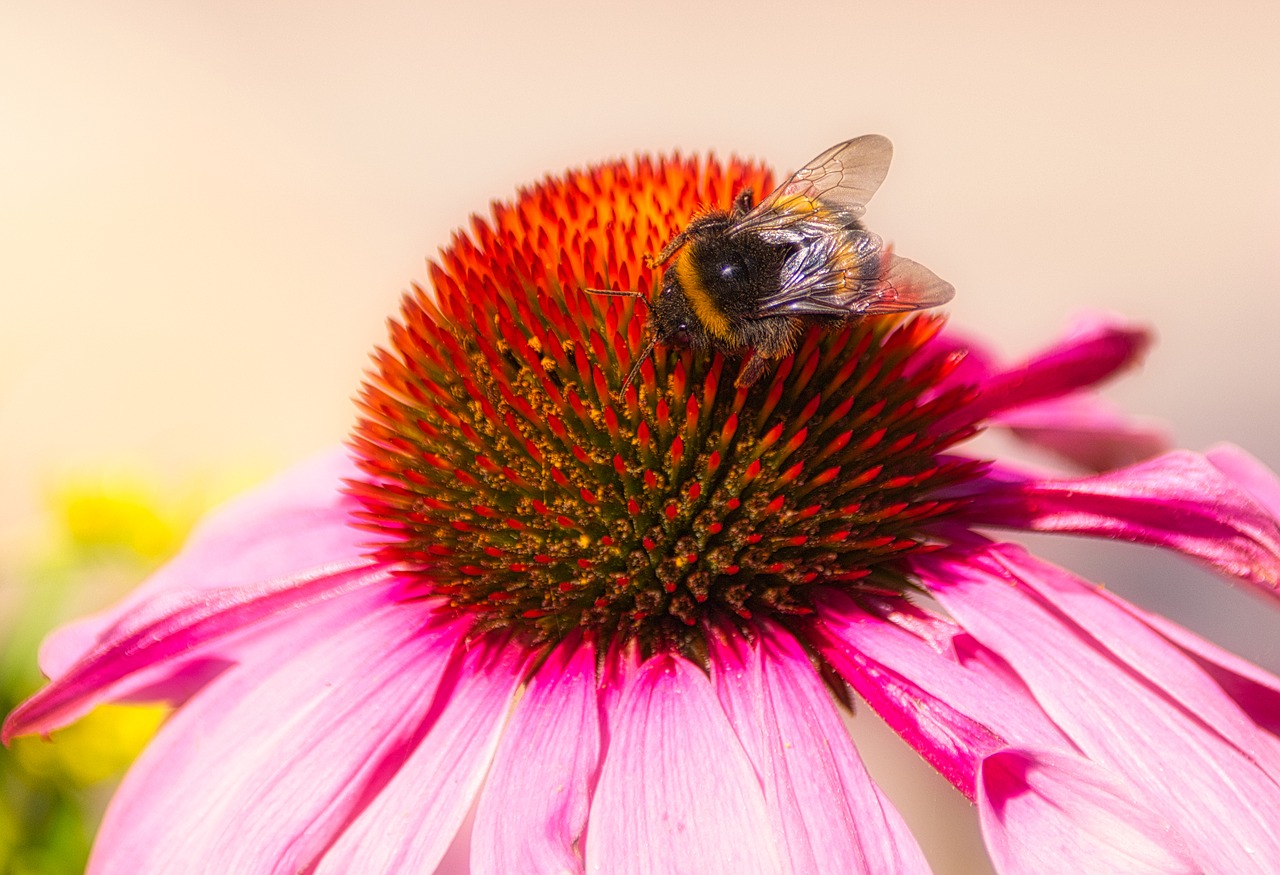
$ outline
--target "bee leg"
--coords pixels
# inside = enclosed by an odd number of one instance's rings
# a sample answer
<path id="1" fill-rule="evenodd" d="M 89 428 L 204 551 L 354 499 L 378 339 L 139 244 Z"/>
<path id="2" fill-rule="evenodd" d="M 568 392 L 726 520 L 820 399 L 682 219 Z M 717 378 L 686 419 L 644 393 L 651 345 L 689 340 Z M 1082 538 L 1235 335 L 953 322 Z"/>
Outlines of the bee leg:
<path id="1" fill-rule="evenodd" d="M 756 322 L 755 325 L 762 328 L 767 326 L 767 330 L 755 340 L 752 356 L 735 381 L 735 387 L 746 388 L 755 383 L 771 364 L 793 352 L 803 323 L 799 320 L 791 317 L 776 317 Z"/>
<path id="2" fill-rule="evenodd" d="M 647 267 L 655 269 L 666 263 L 675 253 L 678 249 L 684 245 L 691 235 L 691 231 L 696 230 L 697 224 L 692 222 L 689 227 L 675 236 L 662 250 L 658 255 L 645 255 L 644 260 Z"/>
<path id="3" fill-rule="evenodd" d="M 762 376 L 769 366 L 770 360 L 761 354 L 759 350 L 755 350 L 748 361 L 735 380 L 735 387 L 745 389 L 751 386 Z"/>
<path id="4" fill-rule="evenodd" d="M 754 198 L 753 188 L 747 187 L 738 192 L 734 199 L 731 214 L 731 218 L 735 220 L 744 216 L 752 209 Z"/>
<path id="5" fill-rule="evenodd" d="M 690 240 L 709 230 L 727 228 L 731 221 L 730 216 L 722 211 L 712 211 L 694 219 L 663 248 L 657 256 L 645 255 L 645 263 L 650 269 L 654 269 L 664 264 L 683 246 Z"/>

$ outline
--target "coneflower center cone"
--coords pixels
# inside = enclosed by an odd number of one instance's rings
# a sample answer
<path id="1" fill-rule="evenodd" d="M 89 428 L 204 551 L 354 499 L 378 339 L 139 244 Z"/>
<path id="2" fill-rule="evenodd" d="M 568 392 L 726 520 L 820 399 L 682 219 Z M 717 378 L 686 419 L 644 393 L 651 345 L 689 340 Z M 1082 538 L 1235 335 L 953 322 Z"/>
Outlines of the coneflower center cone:
<path id="1" fill-rule="evenodd" d="M 660 347 L 642 364 L 637 380 L 618 396 L 621 380 L 644 347 L 645 313 L 633 299 L 591 296 L 583 287 L 653 290 L 658 277 L 642 257 L 658 250 L 704 205 L 727 205 L 739 189 L 770 190 L 769 173 L 754 164 L 642 159 L 549 179 L 456 237 L 431 268 L 432 294 L 416 287 L 407 297 L 361 394 L 362 416 L 352 440 L 365 476 L 347 487 L 363 502 L 362 523 L 381 534 L 371 549 L 402 570 L 414 587 L 475 615 L 477 629 L 508 628 L 542 644 L 582 628 L 609 638 L 636 638 L 645 646 L 688 643 L 703 619 L 805 615 L 814 585 L 902 590 L 910 586 L 900 559 L 931 544 L 926 527 L 956 507 L 938 491 L 975 473 L 972 463 L 942 458 L 943 450 L 973 433 L 971 426 L 940 428 L 970 398 L 967 388 L 941 389 L 955 358 L 929 349 L 940 319 L 882 317 L 808 332 L 797 351 L 748 390 L 733 386 L 740 362 L 712 352 Z"/>

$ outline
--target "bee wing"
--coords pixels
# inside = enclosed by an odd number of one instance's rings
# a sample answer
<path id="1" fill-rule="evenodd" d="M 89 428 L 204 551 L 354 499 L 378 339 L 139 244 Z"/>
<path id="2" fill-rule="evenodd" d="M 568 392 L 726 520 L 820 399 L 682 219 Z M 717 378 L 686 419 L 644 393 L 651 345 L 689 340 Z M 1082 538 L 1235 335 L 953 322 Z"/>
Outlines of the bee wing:
<path id="1" fill-rule="evenodd" d="M 931 308 L 948 302 L 954 295 L 954 287 L 917 262 L 886 252 L 879 237 L 865 230 L 846 231 L 844 242 L 832 234 L 798 250 L 784 266 L 778 291 L 758 302 L 757 318 L 786 315 L 848 318 Z"/>
<path id="2" fill-rule="evenodd" d="M 954 297 L 955 289 L 951 284 L 943 280 L 926 267 L 910 259 L 888 253 L 889 264 L 879 279 L 873 294 L 857 312 L 861 315 L 869 315 L 927 309 L 947 303 Z"/>
<path id="3" fill-rule="evenodd" d="M 885 136 L 865 135 L 836 145 L 819 155 L 794 174 L 733 225 L 732 232 L 758 231 L 787 226 L 796 222 L 810 220 L 821 210 L 829 211 L 842 223 L 856 218 L 864 212 L 866 204 L 877 191 L 887 174 L 892 156 L 892 144 Z"/>

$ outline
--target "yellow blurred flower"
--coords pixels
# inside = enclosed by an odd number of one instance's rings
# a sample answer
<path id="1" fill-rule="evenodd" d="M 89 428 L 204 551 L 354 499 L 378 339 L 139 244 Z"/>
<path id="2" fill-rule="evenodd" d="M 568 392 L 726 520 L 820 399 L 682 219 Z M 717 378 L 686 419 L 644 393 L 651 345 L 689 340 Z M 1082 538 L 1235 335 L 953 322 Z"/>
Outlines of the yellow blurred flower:
<path id="1" fill-rule="evenodd" d="M 46 489 L 45 513 L 35 537 L 24 539 L 22 553 L 0 556 L 0 578 L 22 582 L 8 592 L 13 609 L 0 612 L 0 715 L 39 686 L 35 655 L 40 637 L 70 617 L 114 601 L 125 588 L 173 554 L 203 511 L 255 479 L 251 467 L 186 476 L 178 487 L 143 471 L 110 468 L 97 471 L 64 472 Z M 7 875 L 73 875 L 84 870 L 90 842 L 112 785 L 146 745 L 170 711 L 164 706 L 107 704 L 48 738 L 15 738 L 10 749 L 0 751 L 0 873 Z"/>
<path id="2" fill-rule="evenodd" d="M 65 527 L 66 534 L 75 546 L 121 548 L 143 559 L 156 559 L 171 553 L 180 535 L 175 521 L 161 514 L 155 499 L 136 485 L 112 488 L 104 484 L 75 484 L 62 490 L 56 498 L 58 516 Z"/>
<path id="3" fill-rule="evenodd" d="M 108 704 L 99 707 L 74 724 L 52 734 L 49 740 L 36 737 L 14 739 L 12 753 L 19 766 L 35 779 L 52 782 L 65 782 L 74 786 L 86 787 L 121 774 L 152 737 L 169 712 L 168 708 L 155 705 L 125 705 Z"/>

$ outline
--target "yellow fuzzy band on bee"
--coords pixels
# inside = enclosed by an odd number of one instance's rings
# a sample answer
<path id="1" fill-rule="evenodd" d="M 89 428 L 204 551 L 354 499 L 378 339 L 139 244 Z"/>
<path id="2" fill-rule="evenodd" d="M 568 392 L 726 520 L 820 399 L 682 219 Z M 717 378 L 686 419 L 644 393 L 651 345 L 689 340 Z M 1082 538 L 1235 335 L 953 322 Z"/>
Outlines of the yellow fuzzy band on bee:
<path id="1" fill-rule="evenodd" d="M 720 339 L 729 340 L 730 330 L 729 320 L 712 299 L 703 282 L 692 257 L 691 247 L 686 247 L 679 255 L 675 265 L 676 275 L 683 291 L 701 325 L 711 334 Z"/>

